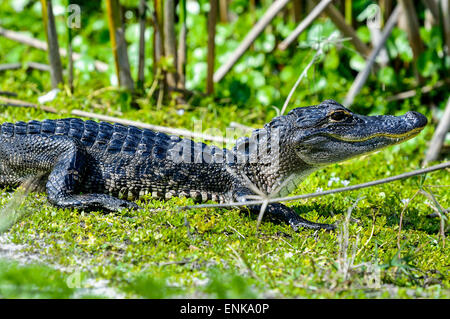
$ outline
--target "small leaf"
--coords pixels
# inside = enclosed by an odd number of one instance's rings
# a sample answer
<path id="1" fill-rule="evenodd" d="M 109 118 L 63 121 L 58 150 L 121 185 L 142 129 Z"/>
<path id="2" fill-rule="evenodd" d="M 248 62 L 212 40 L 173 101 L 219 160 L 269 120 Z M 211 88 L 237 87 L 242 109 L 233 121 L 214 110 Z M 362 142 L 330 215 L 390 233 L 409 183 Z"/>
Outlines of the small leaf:
<path id="1" fill-rule="evenodd" d="M 369 28 L 366 26 L 362 26 L 357 29 L 357 34 L 360 39 L 365 43 L 369 43 L 371 39 L 371 36 Z"/>
<path id="2" fill-rule="evenodd" d="M 334 48 L 332 48 L 327 54 L 327 55 L 324 61 L 324 68 L 327 69 L 331 70 L 335 70 L 338 68 L 339 64 L 339 56 L 336 49 Z"/>
<path id="3" fill-rule="evenodd" d="M 427 50 L 420 55 L 417 63 L 419 71 L 422 76 L 427 77 L 433 75 L 439 68 L 439 62 L 440 64 L 439 58 L 434 51 L 430 50 Z"/>
<path id="4" fill-rule="evenodd" d="M 378 77 L 379 81 L 386 85 L 391 85 L 395 83 L 395 72 L 393 68 L 388 66 L 380 69 L 378 73 Z"/>
<path id="5" fill-rule="evenodd" d="M 350 60 L 350 67 L 358 72 L 363 70 L 365 66 L 366 62 L 365 62 L 364 58 L 359 55 L 353 55 L 351 59 Z"/>

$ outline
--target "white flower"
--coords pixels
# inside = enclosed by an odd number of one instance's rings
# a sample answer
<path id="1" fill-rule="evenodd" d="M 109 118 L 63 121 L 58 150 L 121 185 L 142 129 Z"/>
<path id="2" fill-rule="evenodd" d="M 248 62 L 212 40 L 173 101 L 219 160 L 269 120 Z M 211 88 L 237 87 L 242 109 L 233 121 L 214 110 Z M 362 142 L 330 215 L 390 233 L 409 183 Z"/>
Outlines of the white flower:
<path id="1" fill-rule="evenodd" d="M 411 199 L 401 199 L 401 202 L 405 205 L 407 205 L 410 200 Z"/>
<path id="2" fill-rule="evenodd" d="M 329 181 L 328 182 L 327 186 L 329 187 L 334 183 L 332 182 L 337 182 L 337 184 L 340 180 L 340 178 L 338 177 L 331 177 Z"/>
<path id="3" fill-rule="evenodd" d="M 346 186 L 350 184 L 350 181 L 346 180 L 342 180 L 341 183 L 342 185 Z"/>
<path id="4" fill-rule="evenodd" d="M 323 192 L 323 188 L 322 187 L 318 187 L 316 190 L 316 192 Z"/>
<path id="5" fill-rule="evenodd" d="M 287 258 L 291 258 L 294 254 L 292 252 L 288 252 L 284 254 L 284 257 Z"/>
<path id="6" fill-rule="evenodd" d="M 197 2 L 193 1 L 187 1 L 186 6 L 187 11 L 191 14 L 199 14 L 200 10 L 200 6 Z"/>

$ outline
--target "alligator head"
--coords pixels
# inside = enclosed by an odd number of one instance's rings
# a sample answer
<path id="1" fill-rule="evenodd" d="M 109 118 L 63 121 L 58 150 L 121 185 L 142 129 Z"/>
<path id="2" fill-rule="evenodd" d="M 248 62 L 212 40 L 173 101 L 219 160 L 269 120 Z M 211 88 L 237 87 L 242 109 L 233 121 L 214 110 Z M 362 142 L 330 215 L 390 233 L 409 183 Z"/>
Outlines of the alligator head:
<path id="1" fill-rule="evenodd" d="M 272 128 L 281 126 L 284 132 L 283 134 L 286 139 L 283 144 L 290 145 L 300 159 L 311 167 L 318 167 L 342 161 L 360 155 L 376 151 L 387 146 L 403 142 L 417 135 L 427 123 L 426 117 L 419 113 L 411 111 L 401 116 L 365 116 L 354 113 L 333 100 L 327 100 L 318 105 L 293 109 L 287 115 L 276 118 L 269 124 Z"/>

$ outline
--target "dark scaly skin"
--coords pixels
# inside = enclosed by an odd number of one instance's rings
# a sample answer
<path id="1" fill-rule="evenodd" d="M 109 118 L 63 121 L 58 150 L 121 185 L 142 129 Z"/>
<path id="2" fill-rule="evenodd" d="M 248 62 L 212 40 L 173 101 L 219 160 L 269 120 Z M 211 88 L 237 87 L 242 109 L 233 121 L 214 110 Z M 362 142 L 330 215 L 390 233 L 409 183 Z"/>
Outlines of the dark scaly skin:
<path id="1" fill-rule="evenodd" d="M 134 127 L 76 119 L 49 120 L 1 124 L 0 145 L 0 187 L 17 186 L 31 178 L 38 179 L 41 187 L 46 189 L 49 202 L 56 207 L 115 211 L 125 208 L 138 209 L 137 205 L 131 201 L 149 193 L 155 197 L 165 199 L 175 196 L 193 197 L 198 201 L 214 200 L 219 202 L 246 201 L 257 192 L 272 196 L 284 196 L 292 192 L 307 175 L 323 166 L 377 150 L 383 147 L 401 142 L 418 134 L 427 122 L 424 116 L 413 111 L 401 117 L 387 116 L 368 117 L 355 114 L 333 100 L 328 100 L 316 106 L 293 109 L 288 115 L 275 118 L 262 129 L 254 131 L 251 137 L 239 139 L 233 149 L 227 150 L 181 138 Z M 268 205 L 265 215 L 270 219 L 290 224 L 293 228 L 334 229 L 334 225 L 314 223 L 301 218 L 290 207 L 275 203 Z M 247 207 L 254 213 L 259 213 L 260 205 Z"/>

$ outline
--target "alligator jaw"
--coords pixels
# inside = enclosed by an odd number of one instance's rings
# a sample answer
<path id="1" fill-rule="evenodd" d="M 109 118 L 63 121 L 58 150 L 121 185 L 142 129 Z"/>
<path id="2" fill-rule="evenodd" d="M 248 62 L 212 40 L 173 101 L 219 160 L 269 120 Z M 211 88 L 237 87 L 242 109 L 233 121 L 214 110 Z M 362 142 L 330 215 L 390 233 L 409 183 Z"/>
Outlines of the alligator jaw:
<path id="1" fill-rule="evenodd" d="M 353 129 L 351 127 L 347 130 L 337 134 L 332 132 L 328 135 L 338 140 L 346 142 L 363 142 L 377 138 L 385 138 L 392 141 L 394 143 L 402 142 L 414 137 L 421 132 L 427 123 L 426 117 L 417 112 L 408 112 L 402 116 L 369 116 L 353 115 L 358 119 L 359 119 Z"/>
<path id="2" fill-rule="evenodd" d="M 359 142 L 363 142 L 377 138 L 386 138 L 392 140 L 394 144 L 402 142 L 412 138 L 418 135 L 422 131 L 423 127 L 417 127 L 408 132 L 397 134 L 393 133 L 381 132 L 366 136 L 357 137 L 348 136 L 350 137 L 335 135 L 337 134 L 329 134 L 329 136 L 337 140 L 345 142 L 352 142 L 354 143 Z"/>
<path id="3" fill-rule="evenodd" d="M 317 126 L 301 128 L 297 142 L 297 155 L 306 163 L 316 167 L 339 162 L 361 155 L 374 152 L 385 147 L 403 142 L 414 137 L 424 128 L 427 123 L 426 117 L 417 112 L 408 112 L 401 116 L 366 116 L 355 114 L 336 103 L 325 105 L 329 110 L 323 113 L 327 115 L 322 118 L 317 120 Z M 330 120 L 330 115 L 334 113 L 339 113 L 336 121 Z"/>

